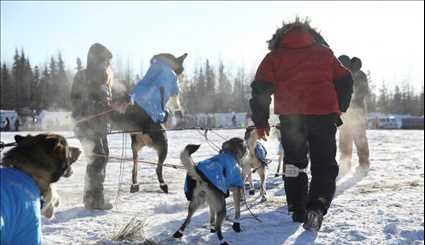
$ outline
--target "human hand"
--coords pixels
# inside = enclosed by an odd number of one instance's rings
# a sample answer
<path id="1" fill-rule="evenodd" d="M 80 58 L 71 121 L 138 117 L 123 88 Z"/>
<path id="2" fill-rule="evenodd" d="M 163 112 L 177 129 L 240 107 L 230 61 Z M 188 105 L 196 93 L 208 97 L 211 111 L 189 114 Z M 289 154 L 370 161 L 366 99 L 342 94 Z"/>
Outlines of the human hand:
<path id="1" fill-rule="evenodd" d="M 267 126 L 266 128 L 257 128 L 256 131 L 259 139 L 261 139 L 265 141 L 267 141 L 266 136 L 269 136 L 270 131 L 270 127 Z"/>

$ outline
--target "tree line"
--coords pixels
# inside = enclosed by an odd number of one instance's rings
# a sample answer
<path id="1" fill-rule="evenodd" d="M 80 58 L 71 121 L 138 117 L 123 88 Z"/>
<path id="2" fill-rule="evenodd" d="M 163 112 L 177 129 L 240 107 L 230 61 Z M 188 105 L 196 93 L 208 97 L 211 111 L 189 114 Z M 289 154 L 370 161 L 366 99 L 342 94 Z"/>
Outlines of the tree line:
<path id="1" fill-rule="evenodd" d="M 398 114 L 422 116 L 424 115 L 424 85 L 420 91 L 415 91 L 411 84 L 407 82 L 400 85 L 395 85 L 393 89 L 390 89 L 387 85 L 385 81 L 383 81 L 378 89 L 376 88 L 376 84 L 371 78 L 370 72 L 368 72 L 368 78 L 370 90 L 370 93 L 367 100 L 368 110 L 370 112 L 380 112 L 386 114 Z"/>
<path id="2" fill-rule="evenodd" d="M 0 66 L 0 76 L 1 80 L 0 87 L 0 109 L 15 110 L 21 113 L 27 111 L 54 110 L 71 110 L 70 96 L 73 75 L 84 67 L 80 58 L 76 59 L 75 68 L 67 69 L 64 61 L 60 52 L 56 56 L 52 56 L 48 62 L 41 66 L 32 66 L 23 49 L 19 52 L 16 48 L 12 64 L 8 65 L 5 61 Z M 180 81 L 181 95 L 180 93 L 181 105 L 186 113 L 194 114 L 201 113 L 236 112 L 249 112 L 250 84 L 253 79 L 253 75 L 240 68 L 235 71 L 229 71 L 221 60 L 216 66 L 207 59 L 202 63 L 196 66 L 192 75 L 180 77 Z M 371 78 L 370 72 L 368 72 L 370 84 L 370 95 L 367 102 L 369 111 L 374 111 L 389 114 L 401 114 L 424 115 L 424 87 L 419 91 L 415 91 L 410 84 L 396 85 L 393 89 L 389 89 L 384 81 L 379 89 L 376 89 L 376 84 Z M 129 65 L 125 68 L 119 67 L 113 67 L 115 81 L 125 86 L 126 93 L 130 92 L 135 83 L 143 75 L 134 73 Z"/>

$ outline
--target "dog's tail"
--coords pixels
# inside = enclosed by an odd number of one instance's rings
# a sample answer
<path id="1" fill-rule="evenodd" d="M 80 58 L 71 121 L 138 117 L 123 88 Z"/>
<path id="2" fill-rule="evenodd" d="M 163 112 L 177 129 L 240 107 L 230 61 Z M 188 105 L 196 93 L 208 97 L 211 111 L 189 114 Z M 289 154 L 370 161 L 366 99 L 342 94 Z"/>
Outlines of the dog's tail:
<path id="1" fill-rule="evenodd" d="M 199 149 L 200 145 L 196 145 L 188 144 L 182 152 L 181 151 L 180 158 L 182 163 L 186 169 L 189 176 L 197 180 L 200 178 L 195 169 L 195 164 L 191 156 L 191 155 Z"/>

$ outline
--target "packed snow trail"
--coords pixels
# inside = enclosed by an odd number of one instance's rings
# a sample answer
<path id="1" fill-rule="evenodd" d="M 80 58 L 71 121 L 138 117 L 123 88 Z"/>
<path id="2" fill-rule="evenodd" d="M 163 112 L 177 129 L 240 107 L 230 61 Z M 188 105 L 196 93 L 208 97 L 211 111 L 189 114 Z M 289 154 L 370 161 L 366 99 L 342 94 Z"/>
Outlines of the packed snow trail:
<path id="1" fill-rule="evenodd" d="M 424 244 L 424 131 L 378 130 L 369 130 L 368 134 L 371 154 L 371 168 L 367 176 L 352 172 L 340 179 L 337 184 L 337 193 L 320 232 L 316 234 L 304 231 L 301 225 L 292 222 L 287 210 L 282 179 L 274 176 L 277 162 L 278 140 L 270 139 L 264 143 L 273 162 L 268 169 L 267 188 L 269 200 L 263 203 L 258 199 L 259 192 L 248 200 L 250 208 L 264 223 L 258 223 L 242 205 L 242 233 L 233 232 L 230 221 L 226 221 L 223 229 L 225 238 L 235 245 L 280 244 Z M 97 242 L 108 244 L 118 244 L 110 238 L 135 216 L 146 223 L 144 229 L 146 237 L 162 244 L 217 244 L 216 234 L 211 234 L 207 228 L 208 218 L 208 208 L 202 209 L 195 215 L 191 224 L 186 230 L 185 235 L 181 240 L 176 240 L 171 237 L 185 219 L 187 211 L 187 202 L 183 192 L 185 172 L 180 169 L 164 168 L 164 177 L 170 188 L 170 194 L 165 194 L 160 191 L 155 172 L 155 166 L 143 164 L 139 165 L 139 179 L 141 183 L 141 192 L 129 194 L 132 162 L 125 161 L 119 193 L 120 161 L 114 158 L 107 164 L 105 188 L 107 197 L 116 205 L 112 211 L 89 211 L 83 208 L 82 199 L 86 161 L 84 154 L 74 165 L 74 174 L 70 178 L 61 180 L 58 184 L 58 191 L 61 196 L 61 204 L 56 213 L 56 218 L 52 220 L 43 219 L 42 229 L 44 244 L 93 244 Z M 202 160 L 216 153 L 195 130 L 168 131 L 169 145 L 169 152 L 166 163 L 179 163 L 179 153 L 186 144 L 202 144 L 201 148 L 193 156 L 195 160 Z M 122 156 L 122 135 L 110 135 L 109 139 L 111 156 Z M 226 137 L 243 137 L 244 130 L 219 130 L 215 132 Z M 141 155 L 143 160 L 156 161 L 155 151 L 145 149 Z M 1 141 L 11 142 L 15 133 L 1 132 Z M 208 138 L 219 146 L 224 140 L 211 134 Z M 127 137 L 125 156 L 131 156 L 130 141 Z M 233 206 L 229 197 L 229 219 L 233 214 Z M 80 146 L 78 140 L 71 139 L 70 144 Z M 73 132 L 57 132 L 71 137 Z M 19 134 L 35 134 L 38 132 L 19 132 Z M 254 174 L 257 187 L 259 178 Z"/>

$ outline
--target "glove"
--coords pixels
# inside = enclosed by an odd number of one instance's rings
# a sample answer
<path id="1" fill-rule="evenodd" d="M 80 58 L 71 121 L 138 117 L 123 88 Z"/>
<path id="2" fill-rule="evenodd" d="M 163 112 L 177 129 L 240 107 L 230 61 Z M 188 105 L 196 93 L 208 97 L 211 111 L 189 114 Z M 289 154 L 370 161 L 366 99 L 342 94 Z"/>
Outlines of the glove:
<path id="1" fill-rule="evenodd" d="M 269 136 L 270 131 L 270 127 L 267 126 L 266 128 L 257 128 L 256 131 L 259 139 L 261 139 L 265 141 L 267 141 L 266 136 Z"/>

